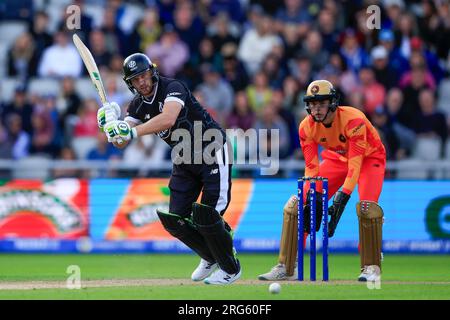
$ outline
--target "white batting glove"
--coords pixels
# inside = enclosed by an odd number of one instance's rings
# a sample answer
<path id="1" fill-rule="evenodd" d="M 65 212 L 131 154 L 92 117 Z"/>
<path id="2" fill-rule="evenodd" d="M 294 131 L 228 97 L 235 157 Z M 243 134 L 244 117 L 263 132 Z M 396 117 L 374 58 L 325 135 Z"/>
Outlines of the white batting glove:
<path id="1" fill-rule="evenodd" d="M 118 120 L 119 119 L 121 114 L 121 110 L 120 106 L 116 103 L 114 102 L 110 102 L 112 103 L 105 103 L 97 112 L 97 120 L 99 128 L 103 128 L 106 124 L 107 123 Z"/>

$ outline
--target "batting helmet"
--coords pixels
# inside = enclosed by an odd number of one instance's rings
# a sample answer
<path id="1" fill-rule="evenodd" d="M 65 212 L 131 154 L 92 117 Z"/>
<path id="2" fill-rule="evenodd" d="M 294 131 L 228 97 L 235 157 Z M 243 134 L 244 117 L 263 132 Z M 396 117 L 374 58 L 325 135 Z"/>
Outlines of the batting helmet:
<path id="1" fill-rule="evenodd" d="M 131 83 L 131 79 L 149 70 L 151 71 L 151 79 L 154 86 L 159 80 L 159 73 L 156 64 L 152 63 L 152 61 L 144 54 L 140 53 L 136 53 L 129 56 L 124 60 L 123 67 L 123 71 L 124 75 L 123 79 L 126 83 L 131 92 L 136 93 L 136 90 Z"/>
<path id="2" fill-rule="evenodd" d="M 316 80 L 311 83 L 308 87 L 305 95 L 303 100 L 306 104 L 306 109 L 309 114 L 311 111 L 309 107 L 309 102 L 316 101 L 330 100 L 330 111 L 334 112 L 338 105 L 338 95 L 332 84 L 326 80 Z"/>

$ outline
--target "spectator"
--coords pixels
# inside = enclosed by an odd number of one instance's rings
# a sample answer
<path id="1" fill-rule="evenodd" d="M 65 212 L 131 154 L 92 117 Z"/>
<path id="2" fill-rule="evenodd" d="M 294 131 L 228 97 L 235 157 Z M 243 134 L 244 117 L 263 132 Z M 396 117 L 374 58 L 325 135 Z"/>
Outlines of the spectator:
<path id="1" fill-rule="evenodd" d="M 253 78 L 252 84 L 247 87 L 246 91 L 250 106 L 255 113 L 260 117 L 263 107 L 267 105 L 270 101 L 272 96 L 272 91 L 268 84 L 268 80 L 267 76 L 264 72 L 260 71 L 255 74 Z"/>
<path id="2" fill-rule="evenodd" d="M 163 164 L 165 156 L 169 148 L 165 142 L 154 135 L 145 135 L 134 141 L 124 150 L 123 161 L 125 164 L 134 165 L 137 167 L 144 163 L 150 163 L 157 166 Z M 141 169 L 137 173 L 138 176 L 147 176 L 147 170 Z M 155 174 L 154 170 L 152 170 L 152 174 Z"/>
<path id="3" fill-rule="evenodd" d="M 380 45 L 375 47 L 371 51 L 372 66 L 375 76 L 377 82 L 384 86 L 384 88 L 388 90 L 398 84 L 398 77 L 396 72 L 390 67 L 388 57 L 388 53 L 385 47 Z"/>
<path id="4" fill-rule="evenodd" d="M 105 40 L 105 44 L 106 50 L 112 54 L 118 53 L 123 56 L 127 56 L 132 53 L 135 53 L 130 51 L 134 47 L 128 45 L 127 37 L 124 33 L 120 28 L 116 22 L 117 18 L 117 13 L 116 9 L 112 6 L 107 6 L 104 11 L 101 29 L 104 35 Z"/>
<path id="5" fill-rule="evenodd" d="M 103 67 L 108 67 L 110 63 L 111 57 L 112 57 L 111 52 L 108 51 L 105 42 L 105 38 L 104 34 L 101 30 L 97 29 L 91 32 L 89 38 L 90 50 L 95 61 L 99 69 Z"/>
<path id="6" fill-rule="evenodd" d="M 82 61 L 79 54 L 76 49 L 69 40 L 68 34 L 63 31 L 57 31 L 54 37 L 54 44 L 45 50 L 38 67 L 38 74 L 42 77 L 62 77 L 66 76 L 79 77 L 82 71 Z"/>
<path id="7" fill-rule="evenodd" d="M 201 92 L 204 97 L 206 106 L 214 109 L 217 115 L 219 122 L 223 122 L 231 110 L 233 102 L 234 96 L 233 90 L 229 83 L 223 80 L 220 75 L 219 70 L 215 69 L 212 65 L 206 64 L 202 66 L 203 82 L 198 86 L 197 90 Z"/>
<path id="8" fill-rule="evenodd" d="M 144 17 L 137 23 L 132 33 L 129 37 L 129 42 L 134 49 L 133 51 L 130 47 L 130 51 L 135 52 L 143 52 L 150 46 L 156 42 L 159 38 L 161 34 L 162 30 L 159 19 L 159 13 L 156 7 L 145 8 Z"/>
<path id="9" fill-rule="evenodd" d="M 279 25 L 277 30 L 281 30 L 286 23 L 292 24 L 296 24 L 298 27 L 298 31 L 301 36 L 305 35 L 307 31 L 312 20 L 307 10 L 306 11 L 303 4 L 303 0 L 284 0 L 284 7 L 279 9 L 276 14 L 276 20 Z"/>
<path id="10" fill-rule="evenodd" d="M 301 91 L 299 87 L 298 82 L 291 76 L 287 76 L 283 82 L 283 97 L 284 95 L 283 104 L 283 108 L 290 110 L 291 112 L 295 114 L 297 122 L 299 123 L 299 119 L 303 119 L 306 114 L 306 111 L 304 107 L 304 103 L 302 99 Z"/>
<path id="11" fill-rule="evenodd" d="M 255 123 L 256 117 L 249 105 L 247 95 L 245 91 L 238 91 L 235 96 L 235 101 L 233 109 L 227 119 L 226 126 L 228 128 L 241 129 L 245 131 L 253 127 L 254 123 Z"/>
<path id="12" fill-rule="evenodd" d="M 241 5 L 242 1 L 238 0 L 213 0 L 209 2 L 209 11 L 212 17 L 218 16 L 225 13 L 231 18 L 232 22 L 243 22 L 244 17 L 245 17 Z"/>
<path id="13" fill-rule="evenodd" d="M 307 56 L 299 52 L 295 58 L 289 62 L 289 69 L 290 73 L 298 82 L 300 88 L 305 90 L 308 85 L 314 77 L 312 70 L 311 62 Z"/>
<path id="14" fill-rule="evenodd" d="M 310 31 L 306 37 L 306 40 L 303 45 L 303 49 L 301 50 L 302 54 L 308 57 L 311 62 L 312 70 L 314 72 L 318 72 L 327 62 L 329 57 L 327 51 L 322 49 L 322 39 L 320 33 L 317 31 Z"/>
<path id="15" fill-rule="evenodd" d="M 88 99 L 83 101 L 82 107 L 79 109 L 77 118 L 74 122 L 73 137 L 96 137 L 98 133 L 97 115 L 97 111 L 98 107 L 96 101 L 92 99 Z"/>
<path id="16" fill-rule="evenodd" d="M 121 150 L 116 148 L 110 143 L 108 143 L 106 136 L 103 132 L 98 130 L 96 135 L 97 139 L 97 146 L 90 151 L 87 156 L 87 160 L 116 160 L 121 158 L 122 154 Z"/>
<path id="17" fill-rule="evenodd" d="M 276 56 L 270 53 L 265 59 L 262 66 L 261 71 L 264 72 L 269 80 L 269 86 L 273 89 L 280 89 L 282 86 L 282 82 L 286 75 L 286 71 L 281 67 L 280 62 Z"/>
<path id="18" fill-rule="evenodd" d="M 360 69 L 368 64 L 368 57 L 366 53 L 359 43 L 358 36 L 355 31 L 351 29 L 347 29 L 342 36 L 343 40 L 342 41 L 342 45 L 340 51 L 341 54 L 344 58 L 349 69 L 356 73 L 358 73 Z"/>
<path id="19" fill-rule="evenodd" d="M 210 64 L 218 70 L 222 70 L 222 59 L 219 52 L 216 52 L 214 48 L 213 42 L 210 38 L 206 37 L 201 40 L 199 47 L 199 50 L 191 55 L 191 59 L 190 62 L 194 68 L 198 68 L 204 64 Z"/>
<path id="20" fill-rule="evenodd" d="M 385 47 L 388 52 L 389 56 L 389 66 L 395 70 L 398 75 L 402 75 L 406 71 L 408 70 L 408 61 L 400 53 L 399 49 L 395 45 L 394 36 L 393 31 L 386 29 L 380 31 L 379 36 L 379 44 Z"/>
<path id="21" fill-rule="evenodd" d="M 343 56 L 336 52 L 330 55 L 329 65 L 339 73 L 339 78 L 340 88 L 342 91 L 343 95 L 347 97 L 353 94 L 353 92 L 357 91 L 359 86 L 358 79 L 355 73 L 348 69 L 347 64 Z"/>
<path id="22" fill-rule="evenodd" d="M 382 106 L 378 106 L 374 111 L 371 117 L 371 121 L 374 126 L 377 130 L 384 145 L 386 150 L 386 156 L 387 160 L 395 159 L 397 152 L 399 148 L 399 141 L 397 137 L 393 128 L 392 127 L 387 114 Z"/>
<path id="23" fill-rule="evenodd" d="M 81 105 L 81 100 L 78 94 L 75 90 L 75 82 L 73 78 L 69 77 L 65 77 L 62 81 L 62 90 L 60 95 L 57 101 L 57 108 L 60 115 L 60 126 L 64 133 L 65 140 L 69 139 L 72 135 L 72 129 L 74 122 L 74 118 L 77 118 L 78 111 Z"/>
<path id="24" fill-rule="evenodd" d="M 38 11 L 34 13 L 34 18 L 32 24 L 30 24 L 29 31 L 34 41 L 37 61 L 40 61 L 42 54 L 46 48 L 52 45 L 53 40 L 51 36 L 48 31 L 49 18 L 46 12 L 42 11 Z"/>
<path id="25" fill-rule="evenodd" d="M 165 25 L 163 34 L 161 36 L 160 40 L 150 46 L 146 51 L 147 55 L 157 64 L 164 76 L 170 77 L 174 77 L 177 72 L 181 69 L 189 57 L 189 51 L 185 43 L 179 39 L 178 35 L 172 25 Z"/>
<path id="26" fill-rule="evenodd" d="M 23 130 L 29 134 L 33 133 L 32 132 L 32 126 L 31 121 L 33 110 L 32 105 L 28 102 L 26 88 L 23 86 L 18 86 L 15 90 L 13 101 L 11 103 L 7 104 L 2 108 L 1 117 L 3 124 L 6 125 L 6 120 L 9 115 L 14 113 L 21 117 L 21 123 Z"/>
<path id="27" fill-rule="evenodd" d="M 398 24 L 397 36 L 400 52 L 403 57 L 408 60 L 410 56 L 411 52 L 411 44 L 410 42 L 413 36 L 417 34 L 417 28 L 414 16 L 407 12 L 403 12 L 400 17 Z"/>
<path id="28" fill-rule="evenodd" d="M 338 51 L 338 40 L 339 36 L 336 30 L 336 24 L 335 19 L 330 11 L 331 10 L 322 9 L 319 14 L 318 19 L 318 23 L 317 28 L 321 35 L 323 45 L 323 49 L 330 54 Z"/>
<path id="29" fill-rule="evenodd" d="M 34 106 L 35 111 L 42 109 L 42 111 L 48 115 L 51 122 L 51 126 L 53 129 L 53 134 L 51 142 L 52 149 L 51 150 L 51 156 L 57 156 L 63 143 L 63 133 L 62 128 L 60 125 L 60 115 L 57 109 L 57 103 L 56 96 L 52 94 L 46 94 L 40 97 L 41 102 Z"/>
<path id="30" fill-rule="evenodd" d="M 441 112 L 436 110 L 436 105 L 434 92 L 429 89 L 424 89 L 420 91 L 419 96 L 420 113 L 417 116 L 414 127 L 414 131 L 417 133 L 418 137 L 435 137 L 441 140 L 443 147 L 447 139 L 448 134 L 448 130 L 445 115 Z"/>
<path id="31" fill-rule="evenodd" d="M 423 6 L 427 6 L 427 3 L 431 7 L 437 6 L 432 12 L 432 14 L 428 21 L 423 21 L 425 22 L 421 29 L 422 33 L 422 38 L 427 40 L 431 45 L 431 48 L 436 54 L 440 59 L 446 59 L 449 53 L 450 48 L 450 44 L 448 40 L 450 37 L 450 4 L 446 1 L 422 1 Z"/>
<path id="32" fill-rule="evenodd" d="M 436 88 L 436 83 L 435 79 L 432 74 L 429 70 L 423 55 L 418 52 L 413 52 L 410 57 L 410 64 L 411 70 L 403 74 L 398 85 L 403 88 L 411 84 L 413 71 L 419 69 L 424 69 L 425 73 L 425 81 L 428 87 L 432 88 L 434 91 Z"/>
<path id="33" fill-rule="evenodd" d="M 399 121 L 406 126 L 410 128 L 413 127 L 414 121 L 414 117 L 418 114 L 420 110 L 419 103 L 419 92 L 423 89 L 428 88 L 432 88 L 430 83 L 427 80 L 427 73 L 426 66 L 422 64 L 414 65 L 411 71 L 411 79 L 409 83 L 403 88 L 404 98 L 404 106 L 401 110 L 399 114 Z"/>
<path id="34" fill-rule="evenodd" d="M 383 24 L 383 28 L 391 29 L 394 28 L 397 24 L 399 20 L 403 10 L 405 6 L 403 0 L 384 0 L 383 3 L 386 13 L 387 19 L 384 19 Z"/>
<path id="35" fill-rule="evenodd" d="M 238 27 L 230 22 L 227 14 L 219 13 L 214 19 L 208 31 L 211 37 L 213 44 L 215 52 L 220 52 L 225 44 L 231 43 L 238 44 L 239 31 Z"/>
<path id="36" fill-rule="evenodd" d="M 235 92 L 245 89 L 249 83 L 249 78 L 245 69 L 242 63 L 238 60 L 236 55 L 237 49 L 236 45 L 232 43 L 227 43 L 229 44 L 224 45 L 221 52 L 223 61 L 223 72 L 224 78 L 232 87 Z"/>
<path id="37" fill-rule="evenodd" d="M 36 76 L 37 71 L 38 57 L 32 37 L 29 33 L 24 33 L 17 38 L 13 46 L 8 53 L 8 76 L 18 77 L 21 81 L 25 82 L 31 77 Z"/>
<path id="38" fill-rule="evenodd" d="M 124 61 L 123 57 L 119 54 L 113 54 L 111 57 L 110 63 L 109 66 L 109 71 L 113 74 L 122 76 L 123 68 L 123 61 Z"/>
<path id="39" fill-rule="evenodd" d="M 9 158 L 17 160 L 25 157 L 29 155 L 30 141 L 30 137 L 28 133 L 23 130 L 21 117 L 18 114 L 12 113 L 7 116 L 6 121 L 6 129 L 7 131 L 1 147 L 7 149 L 2 151 L 7 153 L 4 155 Z"/>
<path id="40" fill-rule="evenodd" d="M 174 14 L 174 19 L 173 21 L 175 29 L 178 34 L 180 38 L 188 47 L 189 51 L 191 54 L 195 53 L 198 49 L 201 39 L 203 39 L 205 33 L 205 29 L 203 24 L 199 17 L 194 13 L 192 4 L 188 1 L 184 2 L 179 2 L 176 7 Z"/>
<path id="41" fill-rule="evenodd" d="M 372 115 L 376 107 L 383 104 L 385 97 L 385 88 L 381 84 L 376 81 L 374 73 L 372 69 L 365 67 L 360 70 L 359 74 L 361 85 L 361 89 L 364 96 L 364 110 L 367 115 Z"/>
<path id="42" fill-rule="evenodd" d="M 411 154 L 414 146 L 416 137 L 414 131 L 399 122 L 398 116 L 403 106 L 403 93 L 399 88 L 395 87 L 388 91 L 386 98 L 385 105 L 384 109 L 388 117 L 388 121 L 393 129 L 398 140 L 399 144 L 398 148 L 393 156 L 397 160 L 403 159 Z"/>
<path id="43" fill-rule="evenodd" d="M 238 58 L 243 62 L 247 72 L 251 75 L 255 74 L 260 67 L 263 60 L 271 51 L 273 46 L 282 40 L 279 37 L 275 35 L 272 25 L 272 21 L 270 17 L 265 15 L 258 20 L 256 20 L 256 25 L 245 32 L 240 42 L 238 53 Z"/>
<path id="44" fill-rule="evenodd" d="M 263 107 L 260 116 L 257 120 L 255 124 L 255 128 L 259 133 L 261 129 L 266 129 L 268 135 L 266 140 L 260 140 L 262 136 L 258 135 L 258 149 L 259 154 L 272 154 L 272 150 L 271 148 L 274 143 L 278 150 L 280 159 L 283 159 L 287 157 L 289 153 L 289 132 L 288 128 L 286 124 L 281 117 L 277 114 L 277 110 L 269 103 Z M 273 141 L 272 134 L 271 130 L 278 130 L 279 141 Z"/>
<path id="45" fill-rule="evenodd" d="M 31 139 L 30 154 L 41 154 L 53 156 L 56 156 L 57 152 L 53 142 L 55 135 L 55 128 L 52 121 L 50 113 L 42 107 L 37 107 L 33 114 L 32 121 L 33 129 L 33 133 Z"/>
<path id="46" fill-rule="evenodd" d="M 282 34 L 281 32 L 283 42 L 285 49 L 285 58 L 289 60 L 289 59 L 293 59 L 301 49 L 301 42 L 300 35 L 298 32 L 295 24 L 285 24 L 284 28 L 282 30 Z"/>
<path id="47" fill-rule="evenodd" d="M 289 141 L 289 148 L 287 152 L 286 156 L 293 154 L 295 150 L 300 148 L 300 142 L 298 134 L 298 124 L 295 119 L 295 115 L 288 109 L 283 107 L 284 97 L 283 91 L 279 90 L 275 90 L 272 95 L 271 102 L 272 107 L 274 108 L 277 113 L 285 123 L 288 129 Z"/>
<path id="48" fill-rule="evenodd" d="M 416 54 L 423 56 L 425 60 L 429 70 L 432 74 L 435 81 L 438 83 L 441 81 L 444 76 L 444 71 L 440 65 L 439 59 L 436 55 L 426 48 L 422 40 L 418 37 L 412 37 L 410 43 L 411 53 L 411 57 Z"/>

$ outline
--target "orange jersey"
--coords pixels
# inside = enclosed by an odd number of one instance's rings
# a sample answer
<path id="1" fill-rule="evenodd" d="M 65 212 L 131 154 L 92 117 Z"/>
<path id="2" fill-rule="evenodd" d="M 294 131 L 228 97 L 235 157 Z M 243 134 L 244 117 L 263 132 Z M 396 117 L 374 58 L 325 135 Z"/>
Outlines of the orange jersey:
<path id="1" fill-rule="evenodd" d="M 300 141 L 305 160 L 305 176 L 313 177 L 318 175 L 319 171 L 319 167 L 318 144 L 326 149 L 322 154 L 322 158 L 329 158 L 348 163 L 348 169 L 346 178 L 343 185 L 343 192 L 350 194 L 354 189 L 358 181 L 363 160 L 365 157 L 379 159 L 385 162 L 386 158 L 386 152 L 378 133 L 363 112 L 355 108 L 346 106 L 338 106 L 335 117 L 330 127 L 326 127 L 321 123 L 315 122 L 310 114 L 300 123 L 299 130 Z"/>

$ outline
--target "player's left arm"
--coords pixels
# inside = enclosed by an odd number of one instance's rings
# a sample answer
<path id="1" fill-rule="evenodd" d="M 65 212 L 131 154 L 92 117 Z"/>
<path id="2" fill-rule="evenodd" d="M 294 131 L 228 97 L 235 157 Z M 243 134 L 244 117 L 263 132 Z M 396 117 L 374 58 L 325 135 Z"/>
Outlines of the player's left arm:
<path id="1" fill-rule="evenodd" d="M 164 130 L 171 128 L 175 123 L 180 112 L 183 106 L 178 102 L 173 101 L 169 101 L 164 103 L 162 113 L 142 124 L 135 127 L 137 136 L 140 136 L 157 133 Z"/>
<path id="2" fill-rule="evenodd" d="M 346 134 L 348 138 L 349 143 L 348 158 L 348 169 L 347 176 L 344 182 L 342 190 L 345 193 L 349 195 L 352 193 L 358 181 L 360 174 L 363 160 L 367 147 L 367 127 L 363 119 L 353 119 L 348 122 L 346 129 Z"/>
<path id="3" fill-rule="evenodd" d="M 185 107 L 185 102 L 189 94 L 187 90 L 179 81 L 174 81 L 168 85 L 167 89 L 167 93 L 165 98 L 162 112 L 160 114 L 146 122 L 136 127 L 133 133 L 139 136 L 156 133 L 163 131 L 172 127 L 175 123 L 181 110 Z"/>

